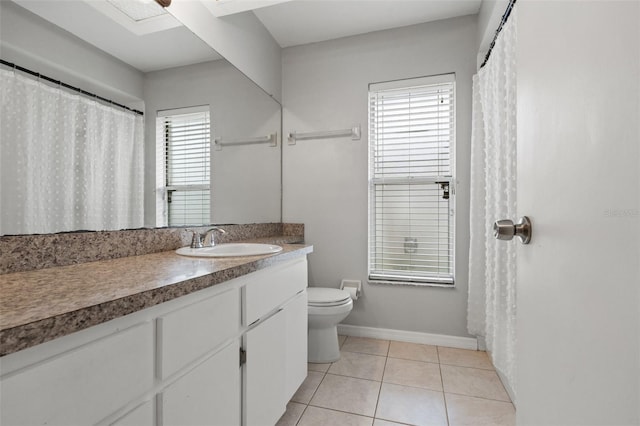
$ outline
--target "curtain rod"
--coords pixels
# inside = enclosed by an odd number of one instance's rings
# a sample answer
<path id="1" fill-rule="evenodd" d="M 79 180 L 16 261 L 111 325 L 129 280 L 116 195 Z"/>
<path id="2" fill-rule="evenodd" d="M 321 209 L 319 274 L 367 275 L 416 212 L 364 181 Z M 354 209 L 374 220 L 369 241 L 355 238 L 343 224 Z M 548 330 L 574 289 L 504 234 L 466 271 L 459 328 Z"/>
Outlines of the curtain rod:
<path id="1" fill-rule="evenodd" d="M 502 17 L 501 21 L 488 50 L 483 62 L 479 68 L 483 68 L 487 62 L 495 45 L 498 36 L 504 25 L 507 21 L 514 6 L 517 0 L 510 0 L 505 12 Z"/>
<path id="2" fill-rule="evenodd" d="M 53 83 L 66 88 L 80 93 L 86 96 L 94 98 L 110 104 L 114 106 L 119 107 L 132 112 L 139 115 L 144 115 L 144 113 L 140 111 L 136 110 L 102 97 L 98 95 L 73 86 L 31 70 L 17 65 L 13 63 L 0 59 L 1 64 L 12 68 L 39 78 Z"/>

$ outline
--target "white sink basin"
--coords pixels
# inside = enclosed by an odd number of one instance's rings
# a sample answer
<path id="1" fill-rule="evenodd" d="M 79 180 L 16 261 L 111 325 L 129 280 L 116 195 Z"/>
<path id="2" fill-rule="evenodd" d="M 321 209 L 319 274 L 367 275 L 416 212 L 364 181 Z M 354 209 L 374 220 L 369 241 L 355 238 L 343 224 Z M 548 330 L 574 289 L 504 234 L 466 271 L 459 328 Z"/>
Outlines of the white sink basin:
<path id="1" fill-rule="evenodd" d="M 268 244 L 250 243 L 229 243 L 227 244 L 219 244 L 212 247 L 207 247 L 195 249 L 188 247 L 184 247 L 176 250 L 176 253 L 180 255 L 194 257 L 226 257 L 249 256 L 271 254 L 277 253 L 283 250 L 282 246 Z"/>

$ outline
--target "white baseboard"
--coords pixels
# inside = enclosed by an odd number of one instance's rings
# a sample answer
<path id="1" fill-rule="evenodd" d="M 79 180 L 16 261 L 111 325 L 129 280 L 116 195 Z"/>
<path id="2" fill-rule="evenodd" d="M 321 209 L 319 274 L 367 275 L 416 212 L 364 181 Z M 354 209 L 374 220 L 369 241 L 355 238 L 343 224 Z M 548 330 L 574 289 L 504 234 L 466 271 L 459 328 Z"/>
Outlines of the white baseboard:
<path id="1" fill-rule="evenodd" d="M 357 337 L 363 337 L 423 344 L 465 349 L 478 350 L 478 344 L 476 338 L 445 335 L 408 331 L 368 327 L 343 324 L 337 324 L 338 334 Z"/>
<path id="2" fill-rule="evenodd" d="M 478 348 L 478 350 L 482 351 L 486 351 L 487 349 L 486 342 L 486 338 L 483 336 L 477 336 Z"/>

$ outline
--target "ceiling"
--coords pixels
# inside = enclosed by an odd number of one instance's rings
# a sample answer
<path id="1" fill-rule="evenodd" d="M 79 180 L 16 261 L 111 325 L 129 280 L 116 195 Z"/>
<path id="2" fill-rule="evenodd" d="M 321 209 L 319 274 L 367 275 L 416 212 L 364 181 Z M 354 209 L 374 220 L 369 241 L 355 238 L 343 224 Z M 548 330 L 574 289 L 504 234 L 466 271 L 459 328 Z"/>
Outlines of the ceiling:
<path id="1" fill-rule="evenodd" d="M 246 12 L 255 14 L 281 47 L 289 47 L 404 26 L 478 13 L 482 0 L 202 0 L 213 15 L 222 19 L 230 14 Z M 134 67 L 145 72 L 212 60 L 221 58 L 212 49 L 186 29 L 169 14 L 136 23 L 128 23 L 119 12 L 113 12 L 104 0 L 71 0 L 63 1 L 41 0 L 12 0 L 21 6 Z"/>
<path id="2" fill-rule="evenodd" d="M 371 32 L 478 13 L 482 0 L 315 0 L 294 0 L 254 10 L 255 14 L 282 48 L 367 33 Z"/>

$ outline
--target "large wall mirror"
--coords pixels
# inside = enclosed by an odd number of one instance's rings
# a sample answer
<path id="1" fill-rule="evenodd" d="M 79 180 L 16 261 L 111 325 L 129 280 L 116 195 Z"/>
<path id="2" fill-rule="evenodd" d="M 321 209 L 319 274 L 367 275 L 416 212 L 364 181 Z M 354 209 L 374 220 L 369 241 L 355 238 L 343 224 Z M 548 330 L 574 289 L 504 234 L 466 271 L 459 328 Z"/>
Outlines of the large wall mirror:
<path id="1" fill-rule="evenodd" d="M 3 131 L 0 152 L 0 208 L 3 218 L 0 235 L 183 225 L 281 222 L 281 105 L 154 2 L 146 3 L 153 8 L 145 11 L 145 4 L 124 0 L 1 0 L 1 56 L 4 61 L 34 71 L 145 114 L 135 119 L 143 123 L 139 130 L 130 130 L 138 141 L 135 154 L 127 150 L 102 156 L 67 147 L 65 132 L 54 141 L 24 153 L 11 132 Z M 121 222 L 76 226 L 56 203 L 61 197 L 76 204 L 72 208 L 86 215 L 91 208 L 114 211 L 132 202 L 135 197 L 142 198 L 142 218 L 123 226 Z M 47 138 L 60 127 L 68 128 L 70 139 L 82 132 L 83 126 L 70 127 L 69 120 L 59 107 L 56 114 L 46 114 L 46 123 L 27 123 L 30 128 L 12 129 L 18 132 L 31 132 L 31 139 Z M 81 188 L 97 179 L 120 180 L 120 186 L 137 185 L 141 193 L 110 195 L 94 189 L 82 195 L 68 189 L 71 184 Z M 109 162 L 113 156 L 123 158 L 141 156 L 140 170 L 132 175 L 115 170 Z M 192 158 L 191 146 L 203 142 L 194 140 L 204 130 L 209 136 L 205 166 Z M 58 85 L 4 64 L 3 76 L 19 75 L 38 84 L 46 84 L 54 90 L 68 90 Z M 48 182 L 44 195 L 27 199 L 21 185 L 31 184 Z M 63 170 L 50 179 L 39 171 L 43 160 Z M 171 184 L 168 176 L 177 169 L 197 177 L 195 182 L 188 176 Z M 17 108 L 4 108 L 2 120 L 6 122 L 22 112 Z M 208 207 L 205 217 L 190 216 L 189 209 L 199 205 Z M 207 117 L 209 130 L 191 119 L 203 113 Z M 100 146 L 110 146 L 111 133 L 106 129 Z M 116 134 L 129 125 L 110 123 Z M 108 172 L 97 178 L 91 174 L 100 167 Z M 17 97 L 22 93 L 3 93 L 3 97 Z M 113 107 L 107 101 L 93 100 L 107 107 Z M 94 112 L 82 120 L 95 120 Z M 84 170 L 81 180 L 74 169 Z M 139 4 L 132 10 L 125 10 L 130 4 Z M 76 163 L 65 161 L 73 155 Z M 177 140 L 173 149 L 168 141 Z M 26 226 L 21 222 L 39 222 Z"/>

